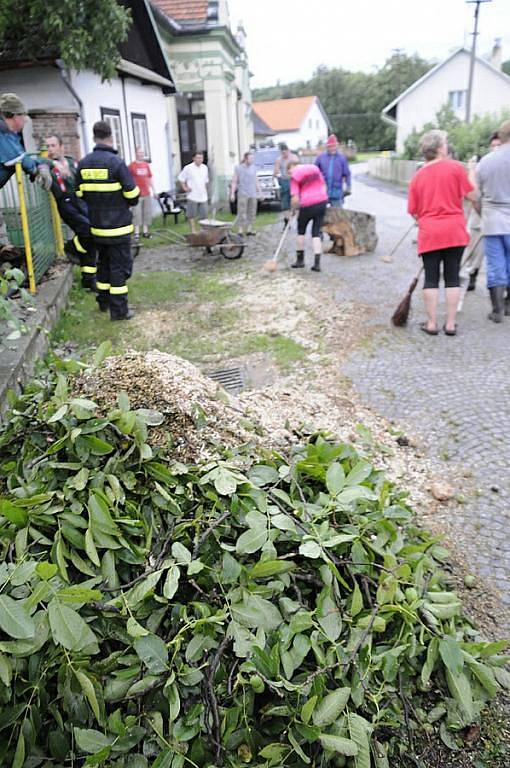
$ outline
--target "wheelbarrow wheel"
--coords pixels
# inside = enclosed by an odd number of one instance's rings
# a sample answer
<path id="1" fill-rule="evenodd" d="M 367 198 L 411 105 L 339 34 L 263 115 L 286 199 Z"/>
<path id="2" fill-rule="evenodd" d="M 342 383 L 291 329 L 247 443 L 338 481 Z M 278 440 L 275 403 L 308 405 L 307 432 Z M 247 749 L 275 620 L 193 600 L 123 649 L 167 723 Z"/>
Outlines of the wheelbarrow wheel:
<path id="1" fill-rule="evenodd" d="M 224 258 L 231 260 L 239 259 L 243 255 L 245 247 L 244 241 L 240 235 L 229 233 L 220 242 L 220 251 Z"/>

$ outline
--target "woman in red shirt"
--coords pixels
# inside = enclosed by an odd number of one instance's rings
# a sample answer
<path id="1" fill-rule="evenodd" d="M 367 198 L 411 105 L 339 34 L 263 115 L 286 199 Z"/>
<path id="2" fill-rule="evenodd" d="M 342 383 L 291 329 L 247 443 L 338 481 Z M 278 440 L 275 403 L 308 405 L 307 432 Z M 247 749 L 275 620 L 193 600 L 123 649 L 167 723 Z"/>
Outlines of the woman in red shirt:
<path id="1" fill-rule="evenodd" d="M 437 313 L 439 294 L 440 267 L 442 263 L 446 298 L 446 321 L 444 327 L 445 335 L 456 335 L 456 316 L 460 293 L 459 270 L 463 251 L 470 239 L 463 210 L 463 199 L 477 200 L 474 189 L 462 164 L 448 158 L 447 133 L 439 130 L 431 130 L 422 137 L 420 147 L 426 163 L 414 176 L 409 186 L 408 211 L 418 221 L 418 253 L 422 257 L 425 274 L 424 287 L 424 301 L 428 320 L 419 327 L 429 335 L 438 335 Z"/>
<path id="2" fill-rule="evenodd" d="M 144 150 L 140 147 L 136 147 L 136 160 L 131 163 L 128 167 L 133 177 L 135 184 L 139 187 L 140 193 L 138 205 L 134 209 L 134 217 L 135 239 L 139 238 L 140 225 L 142 227 L 143 237 L 150 238 L 151 236 L 148 230 L 152 220 L 152 195 L 156 196 L 150 165 L 144 158 Z"/>

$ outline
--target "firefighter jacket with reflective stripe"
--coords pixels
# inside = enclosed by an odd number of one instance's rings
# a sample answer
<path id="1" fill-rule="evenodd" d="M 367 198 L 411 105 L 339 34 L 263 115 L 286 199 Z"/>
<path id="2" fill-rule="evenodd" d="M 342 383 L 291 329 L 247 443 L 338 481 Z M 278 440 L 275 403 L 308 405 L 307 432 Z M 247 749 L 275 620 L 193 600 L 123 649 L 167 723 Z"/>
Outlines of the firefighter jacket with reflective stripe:
<path id="1" fill-rule="evenodd" d="M 133 231 L 132 218 L 130 207 L 138 203 L 139 191 L 127 166 L 112 147 L 102 144 L 97 144 L 93 151 L 84 157 L 78 164 L 76 182 L 77 196 L 83 198 L 87 203 L 92 234 L 98 243 L 117 243 L 128 240 Z"/>

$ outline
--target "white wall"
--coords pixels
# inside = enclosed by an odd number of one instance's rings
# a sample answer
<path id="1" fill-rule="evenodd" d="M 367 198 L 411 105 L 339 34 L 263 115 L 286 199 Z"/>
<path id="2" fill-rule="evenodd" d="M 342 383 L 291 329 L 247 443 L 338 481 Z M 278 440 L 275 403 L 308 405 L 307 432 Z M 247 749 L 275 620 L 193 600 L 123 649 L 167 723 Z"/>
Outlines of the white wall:
<path id="1" fill-rule="evenodd" d="M 469 53 L 461 51 L 430 77 L 400 101 L 397 108 L 397 152 L 403 152 L 405 139 L 415 129 L 420 130 L 426 122 L 433 121 L 437 112 L 448 101 L 449 91 L 467 90 L 469 67 Z M 472 106 L 472 115 L 480 115 L 499 112 L 510 105 L 510 78 L 505 78 L 478 61 L 475 64 Z M 460 119 L 465 119 L 465 108 L 457 112 Z"/>
<path id="2" fill-rule="evenodd" d="M 9 92 L 15 92 L 29 110 L 36 109 L 77 109 L 77 103 L 62 81 L 59 71 L 56 67 L 45 66 L 30 68 L 22 68 L 0 71 L 0 93 Z"/>
<path id="3" fill-rule="evenodd" d="M 125 162 L 129 164 L 134 158 L 135 147 L 131 113 L 145 114 L 147 120 L 151 157 L 151 167 L 157 192 L 171 189 L 170 157 L 172 153 L 168 143 L 168 133 L 166 126 L 168 122 L 167 99 L 158 86 L 143 85 L 134 78 L 125 77 L 125 105 L 121 79 L 116 78 L 110 82 L 101 82 L 100 77 L 90 71 L 73 74 L 72 83 L 84 103 L 85 118 L 89 139 L 89 145 L 92 146 L 92 125 L 101 118 L 101 107 L 120 111 Z"/>
<path id="4" fill-rule="evenodd" d="M 328 126 L 318 105 L 315 101 L 309 110 L 298 131 L 294 131 L 282 132 L 273 137 L 274 143 L 284 142 L 288 144 L 291 149 L 295 150 L 309 147 L 313 149 L 326 140 L 328 133 Z"/>

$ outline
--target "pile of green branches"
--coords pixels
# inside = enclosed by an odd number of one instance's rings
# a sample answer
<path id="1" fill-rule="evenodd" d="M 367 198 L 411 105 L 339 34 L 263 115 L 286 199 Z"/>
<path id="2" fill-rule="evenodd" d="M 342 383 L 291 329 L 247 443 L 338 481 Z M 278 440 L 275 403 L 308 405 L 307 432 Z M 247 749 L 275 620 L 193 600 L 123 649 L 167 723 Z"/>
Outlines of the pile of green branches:
<path id="1" fill-rule="evenodd" d="M 275 454 L 256 459 L 224 456 L 203 466 L 176 464 L 169 455 L 156 455 L 150 445 L 150 427 L 162 421 L 155 411 L 131 410 L 127 395 L 120 393 L 117 407 L 103 416 L 92 401 L 71 396 L 64 363 L 57 363 L 58 370 L 33 383 L 20 398 L 13 398 L 9 423 L 0 434 L 0 765 L 19 767 L 109 766 L 175 768 L 187 766 L 354 766 L 358 768 L 386 768 L 411 748 L 416 734 L 439 732 L 447 744 L 461 743 L 463 730 L 478 720 L 485 703 L 509 682 L 502 643 L 482 642 L 462 615 L 460 599 L 447 588 L 440 564 L 447 554 L 435 539 L 414 525 L 404 495 L 350 445 L 336 444 L 318 436 L 296 446 L 290 456 Z"/>

